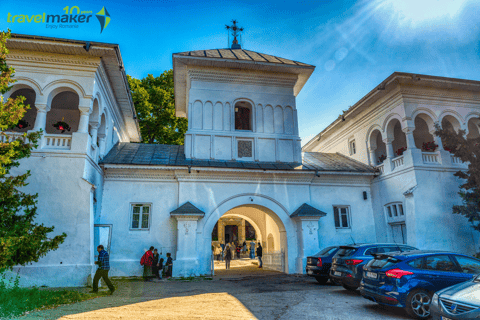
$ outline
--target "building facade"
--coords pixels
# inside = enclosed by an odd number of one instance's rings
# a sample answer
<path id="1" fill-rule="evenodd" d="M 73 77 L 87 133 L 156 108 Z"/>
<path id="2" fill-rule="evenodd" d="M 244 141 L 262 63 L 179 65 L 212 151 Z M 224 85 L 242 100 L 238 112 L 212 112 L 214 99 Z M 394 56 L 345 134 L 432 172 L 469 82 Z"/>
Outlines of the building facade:
<path id="1" fill-rule="evenodd" d="M 55 227 L 55 233 L 67 232 L 66 242 L 35 264 L 15 268 L 21 273 L 21 285 L 79 286 L 87 283 L 95 269 L 96 245 L 103 244 L 110 253 L 111 276 L 138 276 L 142 274 L 140 258 L 150 246 L 157 247 L 163 257 L 169 251 L 174 258 L 173 276 L 196 276 L 212 274 L 212 232 L 216 227 L 218 236 L 225 240 L 226 223 L 243 228 L 246 220 L 254 228 L 256 240 L 262 242 L 271 256 L 271 267 L 287 273 L 304 273 L 307 256 L 328 245 L 380 241 L 406 242 L 421 248 L 438 246 L 463 252 L 472 252 L 478 240 L 465 223 L 444 213 L 455 201 L 457 184 L 451 173 L 466 166 L 445 151 L 423 152 L 417 148 L 434 138 L 430 136 L 435 121 L 449 121 L 454 129 L 477 125 L 478 82 L 435 78 L 416 80 L 407 74 L 395 74 L 385 81 L 382 90 L 372 92 L 339 120 L 330 126 L 301 150 L 298 129 L 296 97 L 314 70 L 314 66 L 239 48 L 192 51 L 173 54 L 176 114 L 189 119 L 184 146 L 139 144 L 140 134 L 118 45 L 41 37 L 15 35 L 6 43 L 10 51 L 6 62 L 15 68 L 17 82 L 6 96 L 24 95 L 31 106 L 24 119 L 28 126 L 2 133 L 3 142 L 16 139 L 22 131 L 43 129 L 41 145 L 17 168 L 18 172 L 33 171 L 26 192 L 39 194 L 38 221 Z M 451 187 L 445 188 L 431 181 L 443 181 Z M 431 231 L 432 219 L 439 221 L 436 230 Z M 59 122 L 66 122 L 70 130 L 59 128 Z M 447 101 L 456 107 L 450 111 L 444 106 Z M 394 151 L 404 153 L 395 158 Z"/>
<path id="2" fill-rule="evenodd" d="M 463 216 L 452 214 L 452 205 L 461 204 L 461 199 L 458 194 L 461 181 L 452 175 L 456 172 L 467 168 L 467 164 L 463 163 L 447 151 L 452 146 L 445 146 L 441 139 L 434 135 L 436 123 L 449 130 L 466 130 L 468 139 L 479 138 L 480 110 L 480 82 L 474 81 L 395 72 L 303 147 L 305 152 L 338 152 L 363 163 L 372 165 L 379 170 L 380 175 L 372 180 L 371 188 L 377 241 L 401 242 L 424 249 L 440 249 L 472 254 L 479 251 L 479 241 L 478 234 Z"/>

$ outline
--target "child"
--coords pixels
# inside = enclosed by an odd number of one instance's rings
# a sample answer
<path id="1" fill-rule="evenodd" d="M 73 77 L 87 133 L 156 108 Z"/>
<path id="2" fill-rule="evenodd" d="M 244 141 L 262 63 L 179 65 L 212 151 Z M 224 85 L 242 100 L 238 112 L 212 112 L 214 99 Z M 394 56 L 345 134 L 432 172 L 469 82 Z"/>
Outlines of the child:
<path id="1" fill-rule="evenodd" d="M 167 253 L 167 260 L 165 266 L 166 264 L 167 269 L 166 273 L 166 277 L 167 279 L 171 277 L 172 275 L 173 259 L 171 257 L 171 253 Z"/>

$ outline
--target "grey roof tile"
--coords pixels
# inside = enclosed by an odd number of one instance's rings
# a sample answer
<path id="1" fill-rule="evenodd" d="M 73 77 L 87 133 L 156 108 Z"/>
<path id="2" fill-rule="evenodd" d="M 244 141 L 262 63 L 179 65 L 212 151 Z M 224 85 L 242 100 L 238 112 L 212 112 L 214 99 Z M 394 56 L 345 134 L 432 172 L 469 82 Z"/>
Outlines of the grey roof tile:
<path id="1" fill-rule="evenodd" d="M 199 209 L 189 202 L 186 202 L 186 203 L 169 213 L 172 215 L 199 215 L 204 216 L 205 214 L 204 212 Z"/>
<path id="2" fill-rule="evenodd" d="M 174 166 L 188 166 L 205 167 L 232 168 L 256 170 L 285 170 L 331 172 L 347 172 L 370 173 L 374 174 L 376 170 L 372 167 L 343 155 L 336 153 L 328 153 L 306 152 L 302 154 L 302 163 L 260 162 L 255 162 L 224 160 L 211 160 L 185 159 L 184 146 L 172 145 L 129 143 L 117 143 L 103 159 L 100 163 L 105 164 L 157 165 Z"/>
<path id="3" fill-rule="evenodd" d="M 241 49 L 211 49 L 209 50 L 200 50 L 175 53 L 175 55 L 184 56 L 227 59 L 247 61 L 264 62 L 278 64 L 294 65 L 306 67 L 313 67 L 315 66 L 303 63 L 292 60 L 247 50 Z"/>
<path id="4" fill-rule="evenodd" d="M 315 208 L 305 203 L 304 203 L 293 213 L 289 216 L 292 217 L 322 217 L 327 215 L 328 214 Z"/>

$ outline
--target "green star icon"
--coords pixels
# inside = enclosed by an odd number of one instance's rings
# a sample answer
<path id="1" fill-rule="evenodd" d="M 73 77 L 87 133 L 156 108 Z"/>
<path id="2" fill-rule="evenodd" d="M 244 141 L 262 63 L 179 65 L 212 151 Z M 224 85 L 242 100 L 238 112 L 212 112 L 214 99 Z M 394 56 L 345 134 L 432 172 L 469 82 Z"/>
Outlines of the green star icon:
<path id="1" fill-rule="evenodd" d="M 103 32 L 104 28 L 106 28 L 108 25 L 111 19 L 109 14 L 106 8 L 105 7 L 101 7 L 103 8 L 96 14 L 96 16 L 100 23 L 101 27 L 101 33 Z"/>

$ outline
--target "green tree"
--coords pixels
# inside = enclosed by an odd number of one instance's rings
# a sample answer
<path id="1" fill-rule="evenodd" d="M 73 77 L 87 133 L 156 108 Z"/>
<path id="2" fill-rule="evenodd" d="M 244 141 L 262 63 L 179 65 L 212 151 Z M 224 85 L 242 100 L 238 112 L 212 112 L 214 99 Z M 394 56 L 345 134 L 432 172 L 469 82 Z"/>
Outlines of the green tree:
<path id="1" fill-rule="evenodd" d="M 140 80 L 128 76 L 128 80 L 137 114 L 143 143 L 172 144 L 183 145 L 184 141 L 184 135 L 187 129 L 187 118 L 180 118 L 175 116 L 173 70 L 164 71 L 158 78 L 150 74 L 146 77 Z"/>
<path id="2" fill-rule="evenodd" d="M 467 139 L 465 135 L 465 131 L 460 129 L 458 133 L 451 128 L 443 128 L 437 123 L 435 134 L 441 138 L 446 150 L 448 150 L 456 157 L 460 158 L 463 162 L 468 164 L 468 169 L 456 172 L 454 176 L 464 179 L 464 183 L 460 185 L 459 195 L 461 196 L 463 205 L 453 205 L 453 213 L 465 216 L 472 225 L 475 230 L 480 231 L 480 138 L 472 139 Z"/>
<path id="3" fill-rule="evenodd" d="M 33 195 L 27 194 L 19 190 L 29 184 L 25 181 L 31 175 L 29 171 L 22 175 L 15 176 L 10 174 L 11 169 L 19 166 L 19 160 L 30 156 L 33 148 L 37 147 L 37 142 L 41 136 L 42 132 L 25 133 L 18 139 L 9 142 L 4 131 L 16 126 L 30 107 L 24 104 L 25 98 L 20 96 L 14 99 L 9 98 L 5 102 L 3 96 L 10 89 L 10 85 L 16 81 L 12 79 L 15 69 L 7 66 L 6 59 L 8 53 L 6 42 L 10 35 L 10 30 L 6 32 L 0 32 L 0 136 L 0 184 L 0 270 L 10 269 L 16 265 L 24 265 L 29 262 L 36 261 L 50 250 L 55 250 L 64 241 L 66 234 L 58 235 L 51 239 L 46 235 L 53 231 L 55 227 L 46 227 L 42 224 L 36 224 L 34 220 L 37 210 L 36 206 L 38 194 Z"/>

